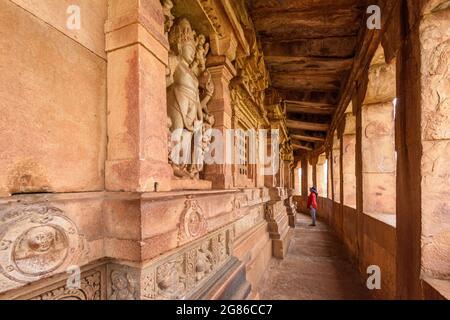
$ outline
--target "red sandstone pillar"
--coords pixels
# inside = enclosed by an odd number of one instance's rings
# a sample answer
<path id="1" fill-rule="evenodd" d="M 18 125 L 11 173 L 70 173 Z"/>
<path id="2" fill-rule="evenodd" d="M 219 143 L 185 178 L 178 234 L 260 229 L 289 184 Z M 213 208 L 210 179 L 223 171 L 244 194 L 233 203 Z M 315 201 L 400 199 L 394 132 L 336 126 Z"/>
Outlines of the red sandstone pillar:
<path id="1" fill-rule="evenodd" d="M 168 42 L 164 34 L 164 18 L 159 1 L 124 1 L 110 0 L 108 4 L 108 19 L 105 26 L 108 67 L 107 73 L 108 87 L 107 97 L 108 101 L 108 139 L 105 181 L 107 191 L 129 191 L 146 192 L 170 190 L 171 168 L 168 163 L 166 93 L 166 67 L 168 63 Z"/>
<path id="2" fill-rule="evenodd" d="M 352 113 L 352 110 L 349 110 L 345 115 L 345 127 L 342 138 L 343 150 L 342 158 L 343 158 L 342 164 L 343 178 L 343 186 L 342 190 L 343 196 L 343 204 L 352 208 L 356 208 L 356 186 L 355 163 L 355 146 L 356 142 L 355 121 L 355 117 Z"/>
<path id="3" fill-rule="evenodd" d="M 233 159 L 233 150 L 230 150 L 230 146 L 233 146 L 234 135 L 227 134 L 228 129 L 232 129 L 232 109 L 229 85 L 232 78 L 236 77 L 236 71 L 231 62 L 226 56 L 209 56 L 207 62 L 207 67 L 212 77 L 215 88 L 213 97 L 208 106 L 208 110 L 215 118 L 215 124 L 214 128 L 222 132 L 223 146 L 222 144 L 223 163 L 213 164 L 205 166 L 204 178 L 212 182 L 214 189 L 227 189 L 233 186 L 232 164 L 228 160 Z"/>

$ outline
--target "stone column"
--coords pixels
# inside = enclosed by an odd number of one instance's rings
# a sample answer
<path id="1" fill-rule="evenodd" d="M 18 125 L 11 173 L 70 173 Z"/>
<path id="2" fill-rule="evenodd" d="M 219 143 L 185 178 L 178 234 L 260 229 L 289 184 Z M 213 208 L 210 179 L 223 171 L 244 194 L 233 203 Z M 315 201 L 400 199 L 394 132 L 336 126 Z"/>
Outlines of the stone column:
<path id="1" fill-rule="evenodd" d="M 327 188 L 325 180 L 325 175 L 324 177 L 325 171 L 324 167 L 326 164 L 326 156 L 327 155 L 323 154 L 318 157 L 318 159 L 316 167 L 316 177 L 317 183 L 316 181 L 317 190 L 319 194 L 319 196 L 325 198 L 327 197 L 326 192 Z"/>
<path id="2" fill-rule="evenodd" d="M 328 170 L 327 168 L 328 173 L 327 184 L 327 195 L 328 199 L 333 199 L 333 187 L 332 164 L 333 160 L 332 162 L 333 157 L 332 156 L 332 151 L 330 150 L 328 154 L 327 152 L 327 164 Z"/>
<path id="3" fill-rule="evenodd" d="M 211 74 L 215 89 L 212 99 L 208 105 L 208 110 L 215 118 L 215 123 L 214 128 L 222 132 L 223 145 L 222 145 L 223 163 L 208 165 L 205 166 L 204 178 L 212 182 L 213 189 L 230 189 L 233 185 L 232 163 L 229 161 L 233 159 L 233 150 L 231 150 L 234 142 L 234 137 L 229 130 L 232 129 L 232 109 L 229 85 L 232 78 L 236 76 L 236 71 L 231 62 L 225 55 L 220 56 L 210 56 L 207 60 L 207 68 Z"/>
<path id="4" fill-rule="evenodd" d="M 309 189 L 314 185 L 313 176 L 313 166 L 310 159 L 309 158 L 307 165 L 307 194 L 309 194 Z"/>
<path id="5" fill-rule="evenodd" d="M 108 84 L 108 141 L 105 180 L 107 191 L 149 192 L 170 190 L 171 168 L 168 163 L 166 92 L 166 73 L 169 45 L 164 33 L 164 18 L 160 3 L 156 1 L 122 1 L 110 0 L 108 4 L 108 19 L 105 26 L 106 34 L 106 48 L 108 64 L 107 72 Z"/>
<path id="6" fill-rule="evenodd" d="M 395 81 L 395 63 L 387 65 L 384 60 L 383 50 L 381 46 L 380 49 L 376 54 L 369 71 L 369 77 L 367 89 L 361 112 L 362 130 L 363 198 L 363 212 L 375 214 L 379 213 L 390 214 L 395 214 L 395 207 L 396 193 L 395 189 L 396 171 L 394 116 L 394 107 L 393 102 L 396 96 Z"/>
<path id="7" fill-rule="evenodd" d="M 299 170 L 301 170 L 301 163 L 299 162 L 297 162 L 297 166 L 294 169 L 294 182 L 295 194 L 297 195 L 301 194 L 301 182 L 299 174 Z"/>
<path id="8" fill-rule="evenodd" d="M 280 173 L 282 169 L 281 161 L 281 157 L 280 155 L 280 159 L 272 159 L 275 162 L 271 163 L 274 173 L 273 175 L 267 175 L 264 177 L 264 181 L 265 187 L 270 188 L 280 187 L 281 178 L 281 174 Z M 271 160 L 273 152 L 273 148 L 272 144 L 273 142 L 271 136 L 271 129 L 277 129 L 277 127 L 269 127 L 267 130 L 267 135 L 266 139 L 267 143 L 267 148 L 266 152 L 267 155 Z M 278 161 L 278 169 L 279 170 L 275 171 L 276 166 L 275 161 Z"/>
<path id="9" fill-rule="evenodd" d="M 290 175 L 291 169 L 291 161 L 287 160 L 285 160 L 283 161 L 284 173 L 284 188 L 289 189 L 291 189 L 292 188 L 291 183 L 291 173 Z"/>
<path id="10" fill-rule="evenodd" d="M 408 15 L 404 14 L 405 10 L 400 11 L 399 17 L 403 24 L 409 27 L 401 47 L 398 59 L 397 78 L 398 99 L 396 123 L 398 160 L 397 167 L 397 290 L 399 299 L 412 299 L 431 298 L 427 295 L 433 290 L 438 291 L 448 289 L 448 276 L 450 272 L 450 255 L 448 249 L 450 245 L 450 223 L 448 217 L 450 213 L 449 199 L 450 187 L 450 133 L 449 126 L 450 110 L 449 87 L 450 75 L 448 66 L 449 54 L 450 9 L 441 1 L 422 1 L 423 7 L 413 4 L 408 4 Z"/>
<path id="11" fill-rule="evenodd" d="M 333 194 L 333 198 L 334 202 L 339 203 L 341 203 L 341 187 L 340 189 L 341 163 L 340 159 L 341 157 L 341 148 L 340 146 L 341 142 L 336 132 L 334 136 L 333 144 L 332 157 L 332 164 L 333 170 L 332 168 L 333 175 L 332 173 Z"/>
<path id="12" fill-rule="evenodd" d="M 342 140 L 343 148 L 342 162 L 343 180 L 343 204 L 352 208 L 356 208 L 356 186 L 355 163 L 356 129 L 355 131 L 356 119 L 352 112 L 351 107 L 345 115 L 345 128 L 343 134 Z"/>

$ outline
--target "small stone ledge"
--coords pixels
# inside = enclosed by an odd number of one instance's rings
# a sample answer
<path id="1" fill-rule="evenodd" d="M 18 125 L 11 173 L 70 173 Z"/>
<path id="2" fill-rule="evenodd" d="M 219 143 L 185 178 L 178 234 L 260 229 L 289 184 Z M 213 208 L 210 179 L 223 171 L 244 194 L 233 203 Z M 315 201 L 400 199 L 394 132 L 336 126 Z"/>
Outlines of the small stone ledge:
<path id="1" fill-rule="evenodd" d="M 442 300 L 450 300 L 450 280 L 435 279 L 433 278 L 425 277 L 422 281 L 422 286 L 424 297 L 425 299 Z"/>
<path id="2" fill-rule="evenodd" d="M 374 219 L 395 229 L 396 229 L 396 216 L 395 214 L 375 213 L 363 213 L 364 215 Z"/>

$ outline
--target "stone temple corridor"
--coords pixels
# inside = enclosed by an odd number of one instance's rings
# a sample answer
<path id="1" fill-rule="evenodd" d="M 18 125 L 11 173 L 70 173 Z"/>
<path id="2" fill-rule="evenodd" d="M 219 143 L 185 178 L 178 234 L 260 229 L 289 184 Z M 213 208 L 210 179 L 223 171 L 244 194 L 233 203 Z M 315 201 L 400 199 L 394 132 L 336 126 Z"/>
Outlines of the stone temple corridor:
<path id="1" fill-rule="evenodd" d="M 262 300 L 371 300 L 369 292 L 359 276 L 357 269 L 353 266 L 338 239 L 326 224 L 319 221 L 316 227 L 309 226 L 311 220 L 309 216 L 298 214 L 295 231 L 290 247 L 284 260 L 273 260 L 261 282 L 260 292 Z"/>
<path id="2" fill-rule="evenodd" d="M 449 300 L 450 296 L 450 0 L 0 0 L 0 300 L 228 300 L 277 299 Z M 316 210 L 320 222 L 316 228 L 309 227 L 309 211 Z"/>

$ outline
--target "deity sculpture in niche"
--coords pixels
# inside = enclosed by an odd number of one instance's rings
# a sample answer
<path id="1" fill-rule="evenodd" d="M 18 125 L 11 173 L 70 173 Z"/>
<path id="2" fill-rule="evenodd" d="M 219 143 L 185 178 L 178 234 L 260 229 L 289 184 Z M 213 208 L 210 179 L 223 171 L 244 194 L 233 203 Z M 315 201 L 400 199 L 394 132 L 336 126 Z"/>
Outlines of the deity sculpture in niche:
<path id="1" fill-rule="evenodd" d="M 111 281 L 112 293 L 109 299 L 112 300 L 135 300 L 134 289 L 131 282 L 129 275 L 122 271 L 114 270 L 111 274 Z"/>
<path id="2" fill-rule="evenodd" d="M 214 117 L 209 114 L 207 106 L 214 92 L 214 85 L 210 74 L 206 67 L 206 59 L 209 49 L 205 36 L 196 34 L 188 20 L 183 18 L 173 27 L 169 34 L 169 40 L 171 48 L 169 60 L 170 71 L 168 77 L 167 104 L 171 136 L 169 143 L 169 160 L 174 170 L 174 175 L 179 178 L 199 179 L 201 173 L 203 169 L 203 158 L 208 149 L 211 142 L 211 129 L 214 124 Z"/>

